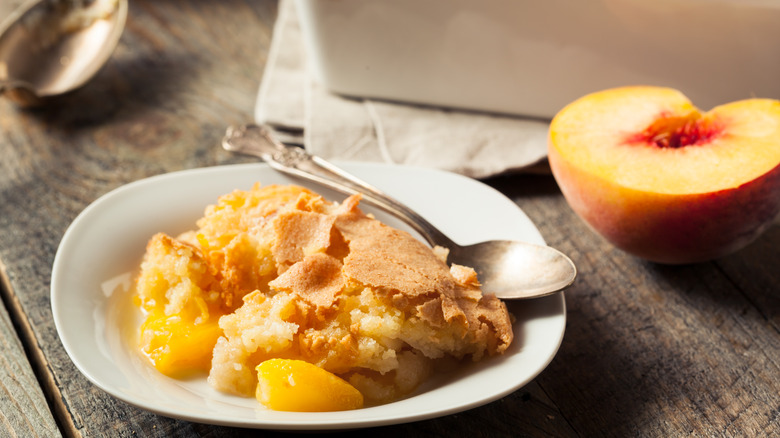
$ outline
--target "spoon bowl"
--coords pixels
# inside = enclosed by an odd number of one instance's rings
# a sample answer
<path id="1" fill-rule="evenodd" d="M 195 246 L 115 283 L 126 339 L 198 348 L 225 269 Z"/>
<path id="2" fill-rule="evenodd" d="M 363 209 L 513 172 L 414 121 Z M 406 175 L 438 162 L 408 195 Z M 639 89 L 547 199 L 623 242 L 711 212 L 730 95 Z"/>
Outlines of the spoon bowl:
<path id="1" fill-rule="evenodd" d="M 383 209 L 407 223 L 432 245 L 440 246 L 449 249 L 448 262 L 471 267 L 477 272 L 483 291 L 494 294 L 500 299 L 522 299 L 546 296 L 560 291 L 570 286 L 576 277 L 576 266 L 566 255 L 551 247 L 523 242 L 499 240 L 483 242 L 471 245 L 460 245 L 450 239 L 420 215 L 383 192 L 321 158 L 307 153 L 301 148 L 285 145 L 276 140 L 266 128 L 255 124 L 229 128 L 223 141 L 223 147 L 227 150 L 260 157 L 274 169 L 293 176 L 306 179 L 347 194 L 361 193 L 364 201 Z"/>
<path id="2" fill-rule="evenodd" d="M 41 103 L 47 98 L 69 92 L 82 86 L 98 72 L 111 56 L 117 45 L 124 28 L 128 11 L 128 0 L 33 0 L 21 6 L 0 24 L 0 92 L 22 106 L 33 106 Z"/>
<path id="3" fill-rule="evenodd" d="M 570 286 L 576 277 L 576 268 L 572 261 L 561 252 L 551 247 L 507 240 L 493 240 L 463 246 L 452 243 L 449 247 L 448 262 L 473 267 L 477 273 L 483 290 L 504 299 L 513 299 L 536 298 L 556 293 Z"/>

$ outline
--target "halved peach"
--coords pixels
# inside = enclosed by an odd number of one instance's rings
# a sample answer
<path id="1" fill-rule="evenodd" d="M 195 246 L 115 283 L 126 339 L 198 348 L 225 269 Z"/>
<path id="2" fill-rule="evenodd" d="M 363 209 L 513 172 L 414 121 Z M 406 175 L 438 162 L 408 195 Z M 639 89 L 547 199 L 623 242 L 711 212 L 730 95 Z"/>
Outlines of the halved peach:
<path id="1" fill-rule="evenodd" d="M 570 206 L 590 226 L 618 248 L 649 260 L 665 263 L 691 263 L 713 259 L 736 251 L 754 240 L 770 225 L 780 211 L 780 101 L 768 99 L 748 99 L 719 106 L 702 113 L 679 91 L 662 87 L 634 86 L 606 90 L 587 95 L 566 106 L 552 120 L 549 133 L 549 160 L 554 176 Z"/>

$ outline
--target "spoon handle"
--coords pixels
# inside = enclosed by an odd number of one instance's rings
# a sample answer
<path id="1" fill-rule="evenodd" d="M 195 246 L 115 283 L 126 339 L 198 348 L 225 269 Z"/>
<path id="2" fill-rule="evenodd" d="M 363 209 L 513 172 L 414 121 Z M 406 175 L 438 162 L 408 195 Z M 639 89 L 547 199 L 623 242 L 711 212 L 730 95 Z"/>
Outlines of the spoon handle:
<path id="1" fill-rule="evenodd" d="M 365 201 L 399 218 L 416 230 L 431 245 L 439 245 L 449 248 L 453 246 L 454 242 L 417 213 L 380 190 L 348 173 L 322 158 L 308 153 L 299 147 L 286 145 L 276 140 L 267 128 L 253 124 L 229 127 L 222 142 L 223 148 L 229 151 L 242 153 L 259 157 L 275 169 L 286 174 L 313 181 L 348 195 L 361 193 Z"/>

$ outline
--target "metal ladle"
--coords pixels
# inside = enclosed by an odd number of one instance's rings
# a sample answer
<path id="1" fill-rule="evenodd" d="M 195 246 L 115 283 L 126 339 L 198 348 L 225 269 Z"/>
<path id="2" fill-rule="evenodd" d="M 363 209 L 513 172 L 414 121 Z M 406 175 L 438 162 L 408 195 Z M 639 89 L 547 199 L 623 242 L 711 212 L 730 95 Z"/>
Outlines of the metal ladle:
<path id="1" fill-rule="evenodd" d="M 0 24 L 0 93 L 23 106 L 34 106 L 42 103 L 47 98 L 77 89 L 94 76 L 110 57 L 117 45 L 124 28 L 128 11 L 128 0 L 32 0 L 16 10 Z"/>
<path id="2" fill-rule="evenodd" d="M 570 259 L 559 251 L 547 246 L 514 241 L 490 241 L 464 246 L 454 242 L 417 213 L 379 190 L 319 157 L 308 154 L 301 148 L 285 145 L 276 140 L 266 128 L 255 124 L 228 128 L 222 144 L 226 150 L 260 157 L 274 169 L 293 176 L 306 179 L 347 194 L 363 193 L 363 200 L 400 218 L 422 235 L 432 245 L 438 245 L 449 249 L 448 262 L 471 267 L 476 270 L 484 291 L 503 299 L 519 299 L 541 297 L 561 291 L 572 284 L 576 276 L 576 267 Z"/>

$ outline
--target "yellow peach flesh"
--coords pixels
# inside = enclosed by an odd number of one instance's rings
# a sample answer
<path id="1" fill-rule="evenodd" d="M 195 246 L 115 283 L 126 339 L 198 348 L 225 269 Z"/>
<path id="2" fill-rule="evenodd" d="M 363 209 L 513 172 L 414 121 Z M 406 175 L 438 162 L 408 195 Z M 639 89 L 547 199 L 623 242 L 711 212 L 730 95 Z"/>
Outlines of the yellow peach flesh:
<path id="1" fill-rule="evenodd" d="M 215 344 L 222 332 L 216 320 L 197 324 L 179 315 L 167 316 L 160 312 L 149 315 L 142 325 L 141 329 L 143 350 L 155 366 L 161 373 L 171 376 L 177 376 L 197 371 L 207 372 L 211 364 L 212 351 Z"/>
<path id="2" fill-rule="evenodd" d="M 704 144 L 675 148 L 664 148 L 629 140 L 657 121 L 660 115 L 683 116 L 699 112 L 685 96 L 675 90 L 652 87 L 633 87 L 591 94 L 564 108 L 553 120 L 550 130 L 550 144 L 563 159 L 588 172 L 627 188 L 654 193 L 685 194 L 713 192 L 740 186 L 772 170 L 780 161 L 780 150 L 776 143 L 780 135 L 780 102 L 767 99 L 750 99 L 720 106 L 698 116 L 722 126 L 722 131 Z"/>
<path id="3" fill-rule="evenodd" d="M 270 409 L 282 411 L 314 412 L 339 411 L 357 409 L 363 407 L 363 396 L 357 389 L 341 378 L 313 364 L 300 360 L 276 358 L 264 361 L 257 366 L 258 382 L 256 397 L 259 401 Z"/>

